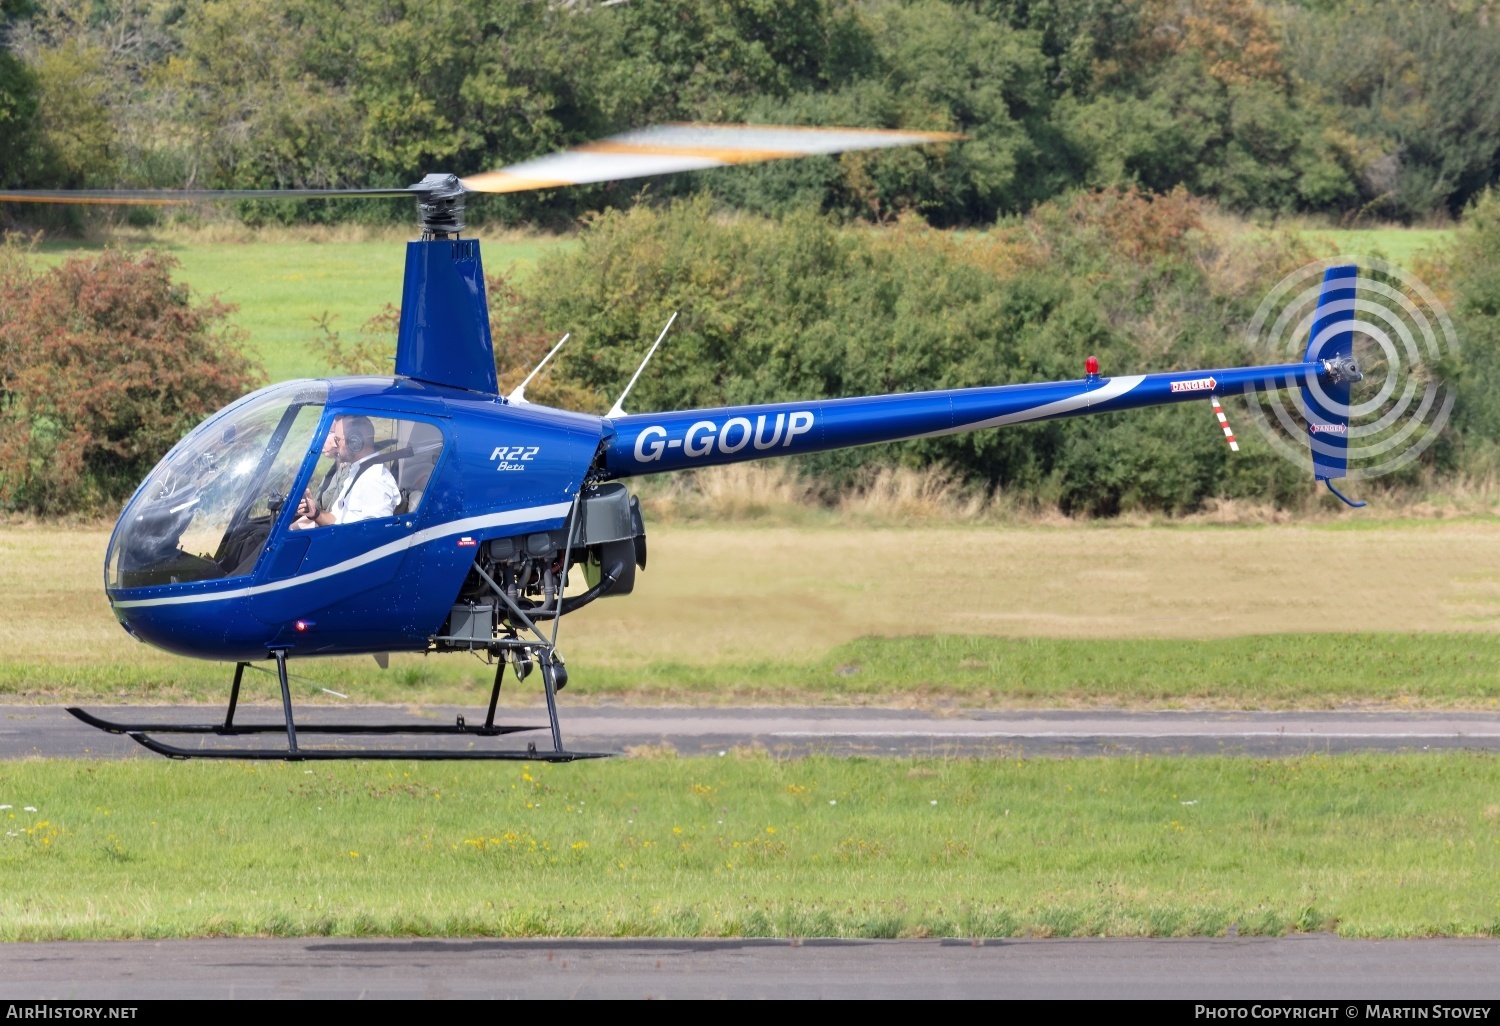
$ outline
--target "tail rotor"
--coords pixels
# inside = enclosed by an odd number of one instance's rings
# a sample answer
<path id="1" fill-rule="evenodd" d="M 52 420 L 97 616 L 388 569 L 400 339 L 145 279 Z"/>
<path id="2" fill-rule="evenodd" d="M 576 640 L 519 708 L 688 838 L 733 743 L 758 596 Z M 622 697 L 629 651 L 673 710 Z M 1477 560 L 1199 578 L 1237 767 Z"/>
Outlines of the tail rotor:
<path id="1" fill-rule="evenodd" d="M 1296 383 L 1296 391 L 1262 393 L 1248 404 L 1251 420 L 1279 453 L 1305 468 L 1335 496 L 1354 507 L 1366 505 L 1347 498 L 1333 482 L 1366 480 L 1392 473 L 1417 459 L 1439 436 L 1451 413 L 1455 393 L 1436 374 L 1437 365 L 1459 347 L 1452 323 L 1433 291 L 1411 274 L 1375 258 L 1340 259 L 1307 265 L 1283 280 L 1263 301 L 1247 333 L 1247 341 L 1265 362 L 1281 362 L 1298 359 L 1321 364 L 1322 372 Z"/>

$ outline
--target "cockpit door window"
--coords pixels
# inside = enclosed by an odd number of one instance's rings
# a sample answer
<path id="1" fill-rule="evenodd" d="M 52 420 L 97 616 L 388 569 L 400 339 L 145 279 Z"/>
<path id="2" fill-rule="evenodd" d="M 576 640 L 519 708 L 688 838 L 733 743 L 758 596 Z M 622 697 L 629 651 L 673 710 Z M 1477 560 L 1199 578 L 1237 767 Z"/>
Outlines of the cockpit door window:
<path id="1" fill-rule="evenodd" d="M 319 459 L 298 502 L 297 517 L 289 527 L 298 531 L 341 526 L 367 520 L 407 516 L 419 511 L 444 445 L 441 430 L 431 423 L 409 419 L 378 416 L 356 411 L 336 411 L 322 442 Z"/>

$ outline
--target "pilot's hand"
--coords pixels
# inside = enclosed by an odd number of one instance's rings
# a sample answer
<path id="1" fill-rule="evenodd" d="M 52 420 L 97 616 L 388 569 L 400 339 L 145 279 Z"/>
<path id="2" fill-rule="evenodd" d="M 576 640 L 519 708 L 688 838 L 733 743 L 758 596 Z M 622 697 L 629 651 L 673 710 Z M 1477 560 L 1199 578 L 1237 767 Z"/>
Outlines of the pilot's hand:
<path id="1" fill-rule="evenodd" d="M 303 499 L 300 501 L 297 510 L 299 516 L 311 518 L 315 515 L 315 507 L 309 490 L 305 492 Z"/>

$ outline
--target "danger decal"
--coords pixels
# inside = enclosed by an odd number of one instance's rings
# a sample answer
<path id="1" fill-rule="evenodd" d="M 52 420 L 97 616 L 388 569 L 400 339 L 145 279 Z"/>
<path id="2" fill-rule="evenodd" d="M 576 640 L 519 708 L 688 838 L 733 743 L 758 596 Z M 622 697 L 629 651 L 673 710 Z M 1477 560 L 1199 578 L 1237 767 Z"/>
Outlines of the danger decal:
<path id="1" fill-rule="evenodd" d="M 1212 391 L 1217 385 L 1215 377 L 1202 378 L 1176 381 L 1171 382 L 1170 389 L 1171 393 L 1204 391 Z"/>

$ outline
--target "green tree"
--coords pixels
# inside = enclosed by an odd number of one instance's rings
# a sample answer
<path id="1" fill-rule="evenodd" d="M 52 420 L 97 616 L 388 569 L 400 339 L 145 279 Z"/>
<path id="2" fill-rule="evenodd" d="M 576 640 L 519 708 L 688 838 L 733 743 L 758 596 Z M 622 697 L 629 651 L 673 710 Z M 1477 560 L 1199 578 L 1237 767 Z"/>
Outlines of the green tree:
<path id="1" fill-rule="evenodd" d="M 33 175 L 38 136 L 37 118 L 39 89 L 36 73 L 8 51 L 0 50 L 0 186 L 13 187 L 27 184 Z"/>
<path id="2" fill-rule="evenodd" d="M 1470 205 L 1445 268 L 1452 287 L 1453 315 L 1461 346 L 1460 357 L 1448 371 L 1458 380 L 1453 422 L 1467 445 L 1471 472 L 1491 472 L 1500 461 L 1500 195 L 1488 189 Z"/>
<path id="3" fill-rule="evenodd" d="M 26 183 L 31 174 L 37 140 L 38 85 L 35 72 L 29 68 L 5 46 L 0 46 L 0 186 L 15 187 Z M 0 32 L 7 38 L 18 16 L 28 13 L 30 4 L 23 0 L 0 0 Z"/>
<path id="4" fill-rule="evenodd" d="M 39 53 L 34 66 L 39 89 L 38 119 L 43 161 L 39 174 L 49 184 L 71 189 L 117 181 L 117 133 L 112 107 L 113 86 L 103 51 L 71 41 Z"/>
<path id="5" fill-rule="evenodd" d="M 1322 11 L 1304 12 L 1288 22 L 1289 53 L 1294 71 L 1304 83 L 1309 103 L 1326 106 L 1345 130 L 1360 138 L 1363 203 L 1385 216 L 1419 217 L 1438 211 L 1456 214 L 1500 175 L 1500 31 L 1491 14 L 1471 4 L 1411 4 L 1385 0 L 1358 0 Z"/>
<path id="6" fill-rule="evenodd" d="M 913 211 L 938 226 L 990 223 L 1078 187 L 1138 186 L 1163 193 L 1181 185 L 1240 211 L 1369 211 L 1408 218 L 1461 209 L 1500 169 L 1500 32 L 1483 4 L 1356 0 L 1281 5 L 1245 0 L 684 0 L 613 5 L 502 0 L 181 0 L 55 0 L 22 11 L 11 4 L 10 57 L 0 58 L 0 122 L 9 136 L 0 174 L 38 184 L 133 184 L 245 186 L 399 185 L 429 171 L 478 172 L 659 120 L 755 121 L 960 130 L 970 137 L 963 145 L 872 153 L 476 200 L 472 215 L 563 226 L 590 209 L 710 192 L 721 206 L 775 215 L 807 209 L 883 222 Z M 245 205 L 249 218 L 406 218 L 394 204 Z"/>

